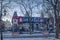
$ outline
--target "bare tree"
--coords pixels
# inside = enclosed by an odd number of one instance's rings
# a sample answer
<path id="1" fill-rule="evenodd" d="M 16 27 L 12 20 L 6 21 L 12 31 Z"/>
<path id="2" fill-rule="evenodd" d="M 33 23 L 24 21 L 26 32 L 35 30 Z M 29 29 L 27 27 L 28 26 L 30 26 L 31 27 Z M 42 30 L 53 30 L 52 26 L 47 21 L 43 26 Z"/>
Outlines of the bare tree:
<path id="1" fill-rule="evenodd" d="M 3 12 L 6 12 L 8 7 L 10 10 L 10 7 L 8 6 L 11 2 L 11 0 L 9 0 L 9 1 L 5 3 L 5 0 L 0 0 L 1 2 L 1 6 L 0 7 L 1 7 L 0 11 L 2 15 L 3 13 L 3 16 L 7 14 Z"/>
<path id="2" fill-rule="evenodd" d="M 51 4 L 54 10 L 55 21 L 56 23 L 55 22 L 56 28 L 56 38 L 59 38 L 59 26 L 57 26 L 57 22 L 58 14 L 57 9 L 58 11 L 57 7 L 58 3 L 59 0 L 47 0 L 47 2 Z"/>
<path id="3" fill-rule="evenodd" d="M 30 34 L 32 30 L 32 24 L 31 19 L 32 15 L 33 11 L 32 13 L 33 10 L 32 9 L 38 5 L 33 5 L 34 1 L 32 0 L 21 0 L 18 2 L 16 3 L 20 5 L 20 8 L 23 14 L 28 16 L 28 20 L 30 27 Z M 24 14 L 23 10 L 22 8 L 23 7 L 26 13 Z M 21 6 L 22 6 L 22 7 L 21 7 Z"/>

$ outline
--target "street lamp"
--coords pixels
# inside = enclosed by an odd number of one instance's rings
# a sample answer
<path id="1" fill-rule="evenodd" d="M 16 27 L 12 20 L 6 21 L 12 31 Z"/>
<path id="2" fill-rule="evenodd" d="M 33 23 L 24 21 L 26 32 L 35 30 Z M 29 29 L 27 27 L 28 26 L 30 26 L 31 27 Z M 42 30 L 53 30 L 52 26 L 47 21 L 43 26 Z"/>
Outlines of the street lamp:
<path id="1" fill-rule="evenodd" d="M 0 20 L 0 28 L 1 40 L 3 40 L 2 29 L 2 20 Z"/>
<path id="2" fill-rule="evenodd" d="M 1 25 L 2 21 L 2 18 L 1 20 L 2 16 L 2 6 L 3 0 L 1 0 L 1 8 L 0 19 L 0 28 L 1 40 L 3 40 L 2 29 L 2 23 Z"/>
<path id="3" fill-rule="evenodd" d="M 1 4 L 0 2 L 1 6 L 0 17 L 0 28 L 1 40 L 3 40 L 3 33 L 2 32 L 4 25 L 3 26 L 2 16 L 4 16 L 5 16 L 7 11 L 6 10 L 5 8 L 4 11 L 4 15 L 3 14 L 3 0 L 0 0 Z"/>

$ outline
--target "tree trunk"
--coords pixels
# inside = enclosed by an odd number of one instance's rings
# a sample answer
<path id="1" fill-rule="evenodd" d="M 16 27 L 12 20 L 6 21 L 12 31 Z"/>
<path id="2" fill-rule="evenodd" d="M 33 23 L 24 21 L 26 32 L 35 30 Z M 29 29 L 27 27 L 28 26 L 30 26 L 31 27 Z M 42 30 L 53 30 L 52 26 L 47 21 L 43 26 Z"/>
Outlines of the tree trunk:
<path id="1" fill-rule="evenodd" d="M 56 8 L 58 7 L 55 5 L 54 4 L 54 8 L 55 20 L 56 24 L 55 22 L 56 30 L 56 36 L 54 37 L 59 38 L 59 27 L 57 23 L 57 17 L 58 19 L 57 10 Z"/>

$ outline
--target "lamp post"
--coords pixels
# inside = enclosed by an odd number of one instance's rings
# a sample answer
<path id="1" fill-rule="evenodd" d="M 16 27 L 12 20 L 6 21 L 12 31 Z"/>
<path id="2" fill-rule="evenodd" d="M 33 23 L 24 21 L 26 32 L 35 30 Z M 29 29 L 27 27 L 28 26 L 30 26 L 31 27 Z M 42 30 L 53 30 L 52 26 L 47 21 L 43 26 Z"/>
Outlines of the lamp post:
<path id="1" fill-rule="evenodd" d="M 2 29 L 2 20 L 0 20 L 0 28 L 1 40 L 3 40 Z"/>
<path id="2" fill-rule="evenodd" d="M 2 29 L 2 24 L 1 26 L 2 21 L 1 17 L 2 19 L 2 4 L 3 0 L 1 0 L 1 8 L 0 19 L 0 28 L 1 40 L 3 40 Z"/>
<path id="3" fill-rule="evenodd" d="M 4 24 L 2 20 L 2 16 L 4 16 L 5 16 L 7 11 L 6 10 L 5 8 L 4 11 L 4 15 L 3 14 L 2 10 L 3 12 L 3 0 L 0 0 L 1 1 L 0 5 L 1 4 L 0 16 L 0 30 L 1 40 L 3 40 L 3 35 L 2 31 L 4 26 L 3 24 Z"/>

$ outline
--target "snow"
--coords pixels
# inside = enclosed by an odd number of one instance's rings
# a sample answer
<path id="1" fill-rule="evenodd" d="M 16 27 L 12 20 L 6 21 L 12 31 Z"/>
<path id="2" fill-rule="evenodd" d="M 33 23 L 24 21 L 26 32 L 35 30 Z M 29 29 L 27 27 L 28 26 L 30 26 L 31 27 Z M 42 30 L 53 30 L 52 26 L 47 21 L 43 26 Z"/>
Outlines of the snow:
<path id="1" fill-rule="evenodd" d="M 60 40 L 60 39 L 50 38 L 5 38 L 2 40 Z"/>
<path id="2" fill-rule="evenodd" d="M 13 37 L 11 36 L 15 37 L 14 36 L 18 37 L 19 35 L 19 37 L 24 36 L 44 36 L 44 34 L 39 34 L 41 33 L 37 34 L 39 33 L 33 34 L 17 34 L 7 33 L 3 33 L 3 36 L 6 37 Z"/>
<path id="3" fill-rule="evenodd" d="M 35 36 L 36 37 L 40 36 L 39 37 L 52 35 L 52 36 L 56 35 L 54 33 L 48 34 L 50 33 L 39 33 L 27 34 L 13 34 L 10 32 L 5 32 L 7 33 L 3 33 L 3 37 L 26 37 L 24 36 L 28 37 L 32 36 L 30 37 L 34 36 L 33 37 Z"/>
<path id="4" fill-rule="evenodd" d="M 47 36 L 41 33 L 29 34 L 20 34 L 12 35 L 12 33 L 10 32 L 6 32 L 4 33 L 3 34 L 3 40 L 60 40 L 60 39 L 56 39 L 53 37 L 40 37 L 43 36 Z M 32 38 L 32 36 L 41 36 L 39 37 L 34 37 Z M 52 34 L 48 34 L 50 35 L 54 35 L 54 33 L 50 33 Z M 30 36 L 31 36 L 31 37 L 27 37 Z M 14 39 L 14 37 L 15 37 L 15 38 Z M 25 37 L 26 37 L 26 38 L 25 39 Z"/>

